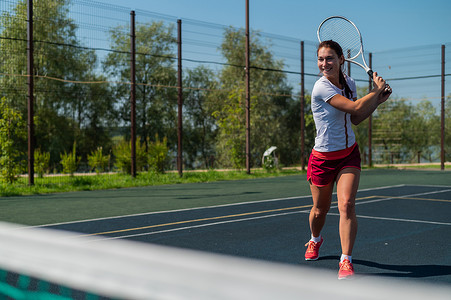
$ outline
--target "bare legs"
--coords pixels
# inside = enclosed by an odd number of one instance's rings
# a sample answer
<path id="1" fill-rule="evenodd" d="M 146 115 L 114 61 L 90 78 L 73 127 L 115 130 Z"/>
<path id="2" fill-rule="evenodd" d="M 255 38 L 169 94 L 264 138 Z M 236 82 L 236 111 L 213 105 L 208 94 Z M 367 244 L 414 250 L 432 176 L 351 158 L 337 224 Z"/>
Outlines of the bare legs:
<path id="1" fill-rule="evenodd" d="M 352 251 L 356 237 L 357 231 L 357 221 L 355 209 L 355 199 L 358 188 L 360 176 L 360 170 L 353 168 L 349 168 L 341 171 L 337 178 L 337 189 L 338 207 L 340 215 L 339 231 L 342 249 L 342 253 L 348 255 L 352 255 Z"/>
<path id="2" fill-rule="evenodd" d="M 342 250 L 342 254 L 351 255 L 357 232 L 357 222 L 355 210 L 355 199 L 358 188 L 360 176 L 360 170 L 353 168 L 348 168 L 341 170 L 337 177 L 337 189 L 338 207 L 340 215 L 339 230 Z M 334 183 L 332 181 L 328 186 L 321 187 L 310 185 L 313 201 L 313 206 L 310 212 L 309 218 L 310 228 L 313 236 L 318 237 L 325 223 L 327 213 L 330 209 Z"/>
<path id="3" fill-rule="evenodd" d="M 326 216 L 330 208 L 332 196 L 334 182 L 332 182 L 328 186 L 320 187 L 310 184 L 311 191 L 313 200 L 313 206 L 310 212 L 309 219 L 310 228 L 313 236 L 318 238 L 325 223 Z"/>

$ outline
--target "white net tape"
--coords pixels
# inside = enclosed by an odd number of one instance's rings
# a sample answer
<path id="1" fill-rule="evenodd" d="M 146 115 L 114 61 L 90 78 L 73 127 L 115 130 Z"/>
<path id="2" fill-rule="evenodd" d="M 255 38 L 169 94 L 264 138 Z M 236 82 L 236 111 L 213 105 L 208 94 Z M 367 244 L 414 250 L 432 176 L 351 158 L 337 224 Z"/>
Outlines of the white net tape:
<path id="1" fill-rule="evenodd" d="M 433 285 L 432 286 L 398 280 L 387 281 L 376 277 L 359 277 L 353 282 L 338 281 L 335 272 L 322 271 L 317 269 L 271 263 L 193 251 L 119 240 L 106 240 L 94 241 L 89 238 L 80 238 L 73 234 L 41 228 L 20 228 L 10 224 L 0 223 L 0 268 L 22 273 L 60 284 L 110 297 L 126 299 L 209 299 L 247 299 L 300 299 L 312 296 L 316 299 L 429 299 L 432 294 L 434 299 L 449 299 L 451 288 Z"/>

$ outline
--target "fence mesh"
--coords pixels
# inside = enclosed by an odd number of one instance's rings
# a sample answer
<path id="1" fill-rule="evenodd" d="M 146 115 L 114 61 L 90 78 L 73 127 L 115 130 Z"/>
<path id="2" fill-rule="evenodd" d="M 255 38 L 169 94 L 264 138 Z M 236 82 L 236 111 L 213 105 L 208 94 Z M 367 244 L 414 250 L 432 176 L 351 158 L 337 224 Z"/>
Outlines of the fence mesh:
<path id="1" fill-rule="evenodd" d="M 130 102 L 130 9 L 88 0 L 34 0 L 34 58 L 35 138 L 35 172 L 40 175 L 80 172 L 87 173 L 129 171 Z M 183 92 L 183 160 L 185 169 L 243 167 L 245 158 L 244 87 L 245 36 L 244 29 L 193 20 L 181 20 Z M 378 109 L 372 117 L 372 164 L 426 162 L 440 162 L 442 44 L 372 52 L 372 67 L 388 80 L 394 91 L 390 100 Z M 301 157 L 300 107 L 301 64 L 304 64 L 306 158 L 313 145 L 315 130 L 309 107 L 311 90 L 319 75 L 316 63 L 316 41 L 304 41 L 304 62 L 301 61 L 301 41 L 294 38 L 264 33 L 253 27 L 251 34 L 251 142 L 253 166 L 260 167 L 262 153 L 271 146 L 276 146 L 279 160 L 283 166 L 299 165 Z M 138 9 L 136 13 L 136 83 L 137 162 L 139 171 L 158 169 L 157 153 L 168 152 L 161 168 L 169 170 L 177 168 L 177 18 Z M 22 120 L 14 137 L 14 154 L 8 154 L 9 160 L 17 161 L 26 174 L 27 59 L 27 1 L 5 0 L 0 5 L 0 94 L 3 104 L 19 112 Z M 450 82 L 445 80 L 445 160 L 450 161 Z M 365 164 L 369 163 L 368 120 L 355 129 Z M 368 78 L 365 72 L 356 66 L 350 66 L 349 73 L 356 79 L 361 96 L 368 91 Z M 450 57 L 451 44 L 445 44 L 445 57 Z M 451 66 L 445 64 L 445 76 L 451 75 Z M 76 168 L 70 168 L 71 158 L 77 162 Z M 2 120 L 13 118 L 4 114 Z M 46 164 L 45 155 L 51 156 Z"/>

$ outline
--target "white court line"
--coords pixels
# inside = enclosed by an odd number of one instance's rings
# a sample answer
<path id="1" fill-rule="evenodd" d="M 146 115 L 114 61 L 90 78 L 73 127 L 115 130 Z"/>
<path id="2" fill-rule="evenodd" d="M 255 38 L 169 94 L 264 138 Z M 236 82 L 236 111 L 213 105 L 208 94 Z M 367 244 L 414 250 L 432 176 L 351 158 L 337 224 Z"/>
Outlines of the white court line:
<path id="1" fill-rule="evenodd" d="M 261 216 L 255 217 L 248 217 L 244 218 L 225 221 L 214 222 L 210 223 L 190 226 L 181 227 L 177 228 L 163 230 L 129 235 L 113 237 L 102 237 L 101 239 L 97 239 L 91 240 L 93 242 L 103 240 L 118 239 L 122 239 L 141 236 L 152 235 L 161 233 L 165 233 L 192 229 L 212 226 L 238 222 L 248 221 L 273 217 L 289 215 L 294 214 L 302 213 L 305 211 L 294 211 L 292 212 L 280 213 Z"/>
<path id="2" fill-rule="evenodd" d="M 86 222 L 92 222 L 106 220 L 125 218 L 139 216 L 143 216 L 157 214 L 192 211 L 197 210 L 216 208 L 238 206 L 243 205 L 263 203 L 269 202 L 289 200 L 298 199 L 311 198 L 311 194 L 306 196 L 299 196 L 261 200 L 219 205 L 199 207 L 173 210 L 142 213 L 117 216 L 73 221 L 57 223 L 24 227 L 27 228 L 39 227 L 37 228 L 80 223 Z M 398 185 L 386 186 L 373 188 L 361 189 L 360 188 L 359 192 L 363 192 L 370 191 L 408 186 L 404 184 L 400 184 Z M 396 198 L 405 197 L 410 197 L 430 194 L 451 191 L 451 189 L 447 190 L 437 191 L 409 195 L 399 196 Z M 370 200 L 368 201 L 355 203 L 358 204 L 362 204 L 382 201 L 396 199 L 394 198 L 386 198 L 384 199 Z M 450 187 L 448 186 L 442 186 L 424 185 L 426 187 Z M 419 187 L 424 187 L 421 184 Z M 330 208 L 337 208 L 334 206 Z M 333 195 L 337 195 L 334 192 Z"/>
<path id="3" fill-rule="evenodd" d="M 121 239 L 165 233 L 177 231 L 188 230 L 198 228 L 213 226 L 231 223 L 247 221 L 275 217 L 283 216 L 300 213 L 309 213 L 310 209 L 305 210 L 297 211 L 283 213 L 271 214 L 263 216 L 253 217 L 249 217 L 225 221 L 215 222 L 210 223 L 176 228 L 157 231 L 136 234 L 114 237 L 104 237 L 100 239 L 93 240 L 93 242 L 100 240 L 111 239 Z M 391 218 L 385 217 L 377 217 L 361 215 L 357 215 L 358 218 L 364 218 L 369 219 L 391 221 L 398 222 L 421 223 L 423 224 L 451 226 L 451 223 L 419 220 L 409 219 Z M 355 204 L 366 204 L 385 201 L 392 200 L 396 200 L 400 198 L 406 197 L 410 197 L 421 196 L 429 194 L 434 194 L 442 192 L 447 192 L 451 191 L 451 189 L 447 190 L 437 191 L 407 195 L 402 196 L 398 196 L 395 198 L 386 198 L 374 200 L 370 200 L 358 202 Z M 339 214 L 329 212 L 328 215 L 339 216 Z M 337 208 L 337 206 L 334 206 L 330 208 Z"/>
<path id="4" fill-rule="evenodd" d="M 172 210 L 141 213 L 109 217 L 97 218 L 81 220 L 64 222 L 48 224 L 32 226 L 27 226 L 24 228 L 32 228 L 39 227 L 37 228 L 45 227 L 62 225 L 82 223 L 85 222 L 92 222 L 106 220 L 125 218 L 139 216 L 168 213 L 181 212 L 197 210 L 235 206 L 261 203 L 279 201 L 298 199 L 311 198 L 311 195 L 304 196 L 297 196 L 282 198 L 278 198 L 262 200 L 225 204 L 210 206 L 198 207 Z M 363 189 L 359 190 L 359 192 L 371 191 L 376 190 L 394 188 L 407 186 L 403 184 L 387 186 L 380 187 Z M 333 195 L 337 195 L 334 192 Z"/>
<path id="5" fill-rule="evenodd" d="M 377 217 L 361 215 L 357 215 L 358 218 L 362 218 L 379 220 L 396 221 L 403 222 L 420 223 L 436 225 L 440 225 L 451 226 L 451 223 L 442 222 L 426 221 L 422 220 L 406 219 L 393 218 L 383 217 Z M 329 215 L 339 216 L 339 214 L 337 213 L 329 213 Z"/>

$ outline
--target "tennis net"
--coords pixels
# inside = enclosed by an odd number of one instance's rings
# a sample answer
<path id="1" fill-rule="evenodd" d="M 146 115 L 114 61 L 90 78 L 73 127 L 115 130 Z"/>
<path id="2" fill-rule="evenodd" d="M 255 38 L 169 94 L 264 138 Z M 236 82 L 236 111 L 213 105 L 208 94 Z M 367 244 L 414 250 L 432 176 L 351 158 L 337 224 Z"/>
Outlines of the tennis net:
<path id="1" fill-rule="evenodd" d="M 315 299 L 395 299 L 399 297 L 407 299 L 424 299 L 431 296 L 430 286 L 399 281 L 383 281 L 374 277 L 370 280 L 361 278 L 353 282 L 345 283 L 337 280 L 336 274 L 320 270 L 219 255 L 194 251 L 120 240 L 95 240 L 70 233 L 48 229 L 24 227 L 0 222 L 0 299 L 191 299 L 201 300 L 206 299 L 296 299 L 307 298 L 316 290 Z M 451 289 L 433 285 L 434 299 L 449 299 Z"/>

